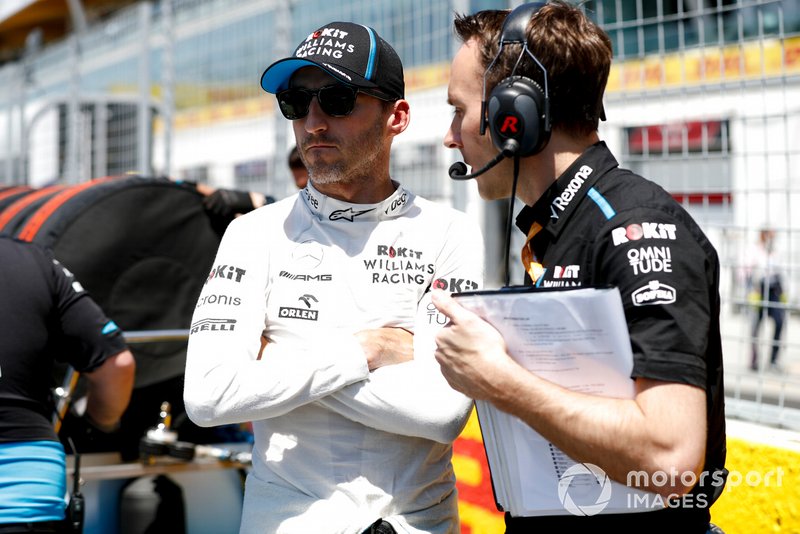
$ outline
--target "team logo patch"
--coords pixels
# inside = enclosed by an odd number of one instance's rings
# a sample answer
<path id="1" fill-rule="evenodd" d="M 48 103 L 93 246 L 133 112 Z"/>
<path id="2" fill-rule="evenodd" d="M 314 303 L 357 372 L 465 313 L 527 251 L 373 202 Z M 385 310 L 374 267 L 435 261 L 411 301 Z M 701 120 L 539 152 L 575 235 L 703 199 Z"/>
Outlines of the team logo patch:
<path id="1" fill-rule="evenodd" d="M 615 246 L 633 241 L 644 239 L 676 240 L 676 225 L 672 224 L 644 222 L 640 224 L 632 224 L 625 227 L 616 227 L 611 233 L 613 244 Z"/>
<path id="2" fill-rule="evenodd" d="M 639 306 L 661 304 L 670 304 L 676 302 L 676 290 L 672 287 L 656 280 L 652 280 L 646 285 L 634 291 L 631 296 L 634 305 Z"/>

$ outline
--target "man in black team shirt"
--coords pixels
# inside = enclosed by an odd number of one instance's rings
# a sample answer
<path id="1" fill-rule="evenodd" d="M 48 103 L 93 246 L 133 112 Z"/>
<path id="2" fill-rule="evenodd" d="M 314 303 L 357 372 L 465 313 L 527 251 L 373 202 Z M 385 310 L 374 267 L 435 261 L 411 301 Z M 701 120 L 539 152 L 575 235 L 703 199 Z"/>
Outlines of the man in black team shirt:
<path id="1" fill-rule="evenodd" d="M 616 481 L 627 484 L 631 473 L 640 474 L 641 488 L 658 494 L 669 505 L 656 511 L 585 516 L 506 517 L 507 532 L 587 532 L 592 531 L 705 533 L 710 527 L 709 507 L 724 486 L 725 434 L 722 358 L 719 323 L 719 264 L 715 250 L 695 222 L 662 188 L 620 167 L 596 131 L 603 115 L 602 98 L 611 65 L 612 47 L 608 36 L 577 7 L 558 1 L 545 4 L 526 4 L 513 11 L 484 11 L 455 19 L 455 29 L 463 44 L 453 60 L 447 96 L 455 114 L 444 145 L 459 150 L 466 163 L 476 169 L 493 160 L 503 148 L 520 157 L 517 197 L 525 203 L 516 224 L 529 237 L 522 254 L 529 282 L 539 287 L 614 285 L 620 289 L 633 351 L 634 399 L 605 398 L 564 389 L 525 370 L 508 355 L 500 333 L 442 292 L 434 292 L 433 303 L 453 321 L 437 335 L 437 358 L 448 381 L 456 389 L 518 417 L 578 462 L 595 464 Z M 484 199 L 507 198 L 512 192 L 514 157 L 504 159 L 477 178 L 478 189 Z M 480 135 L 484 119 L 492 135 Z M 513 73 L 527 79 L 508 78 Z"/>
<path id="2" fill-rule="evenodd" d="M 0 236 L 0 389 L 0 464 L 4 478 L 0 485 L 0 532 L 61 532 L 65 516 L 66 474 L 65 450 L 57 438 L 51 421 L 54 410 L 50 395 L 54 361 L 67 362 L 87 379 L 87 400 L 85 418 L 92 427 L 105 433 L 114 430 L 129 401 L 133 385 L 135 364 L 118 327 L 106 317 L 70 273 L 45 250 L 36 245 Z"/>

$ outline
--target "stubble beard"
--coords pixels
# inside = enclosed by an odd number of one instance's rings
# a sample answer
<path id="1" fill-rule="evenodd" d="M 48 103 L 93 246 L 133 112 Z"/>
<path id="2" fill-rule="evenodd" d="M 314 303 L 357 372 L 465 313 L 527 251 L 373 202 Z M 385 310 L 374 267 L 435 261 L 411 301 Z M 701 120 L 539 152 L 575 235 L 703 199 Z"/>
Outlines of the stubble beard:
<path id="1" fill-rule="evenodd" d="M 378 118 L 371 127 L 355 138 L 348 141 L 344 148 L 343 159 L 332 163 L 322 163 L 306 162 L 310 180 L 315 184 L 323 185 L 338 183 L 351 183 L 368 181 L 374 174 L 378 167 L 377 162 L 382 157 L 383 147 L 383 118 Z"/>

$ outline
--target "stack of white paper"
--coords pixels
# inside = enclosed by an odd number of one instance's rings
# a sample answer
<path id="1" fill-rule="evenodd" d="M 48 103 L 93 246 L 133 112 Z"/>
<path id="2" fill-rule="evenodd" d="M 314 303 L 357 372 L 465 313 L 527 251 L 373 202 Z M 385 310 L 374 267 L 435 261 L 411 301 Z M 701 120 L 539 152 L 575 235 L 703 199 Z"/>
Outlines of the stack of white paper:
<path id="1" fill-rule="evenodd" d="M 634 394 L 631 346 L 618 288 L 582 288 L 563 290 L 516 290 L 512 289 L 456 294 L 459 302 L 482 317 L 501 332 L 512 357 L 531 372 L 569 389 L 602 396 L 632 398 Z M 522 516 L 642 512 L 663 505 L 659 499 L 643 497 L 648 493 L 609 480 L 596 466 L 578 464 L 521 420 L 497 409 L 489 403 L 478 401 L 476 405 L 498 506 L 516 516 Z"/>

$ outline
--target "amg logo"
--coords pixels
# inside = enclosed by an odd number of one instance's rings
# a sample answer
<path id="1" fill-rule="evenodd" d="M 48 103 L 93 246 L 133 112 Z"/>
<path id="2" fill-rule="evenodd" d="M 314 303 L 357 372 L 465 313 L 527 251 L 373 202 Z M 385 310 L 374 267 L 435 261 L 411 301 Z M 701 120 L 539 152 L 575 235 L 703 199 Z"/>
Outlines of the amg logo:
<path id="1" fill-rule="evenodd" d="M 279 307 L 279 316 L 282 318 L 287 318 L 300 319 L 314 321 L 318 321 L 318 310 L 304 309 L 289 307 Z"/>
<path id="2" fill-rule="evenodd" d="M 293 280 L 310 281 L 332 281 L 332 274 L 327 274 L 314 275 L 296 274 L 290 273 L 286 271 L 280 271 L 278 276 Z"/>
<path id="3" fill-rule="evenodd" d="M 236 324 L 236 319 L 203 319 L 196 322 L 191 326 L 190 333 L 192 334 L 203 331 L 233 331 Z"/>

